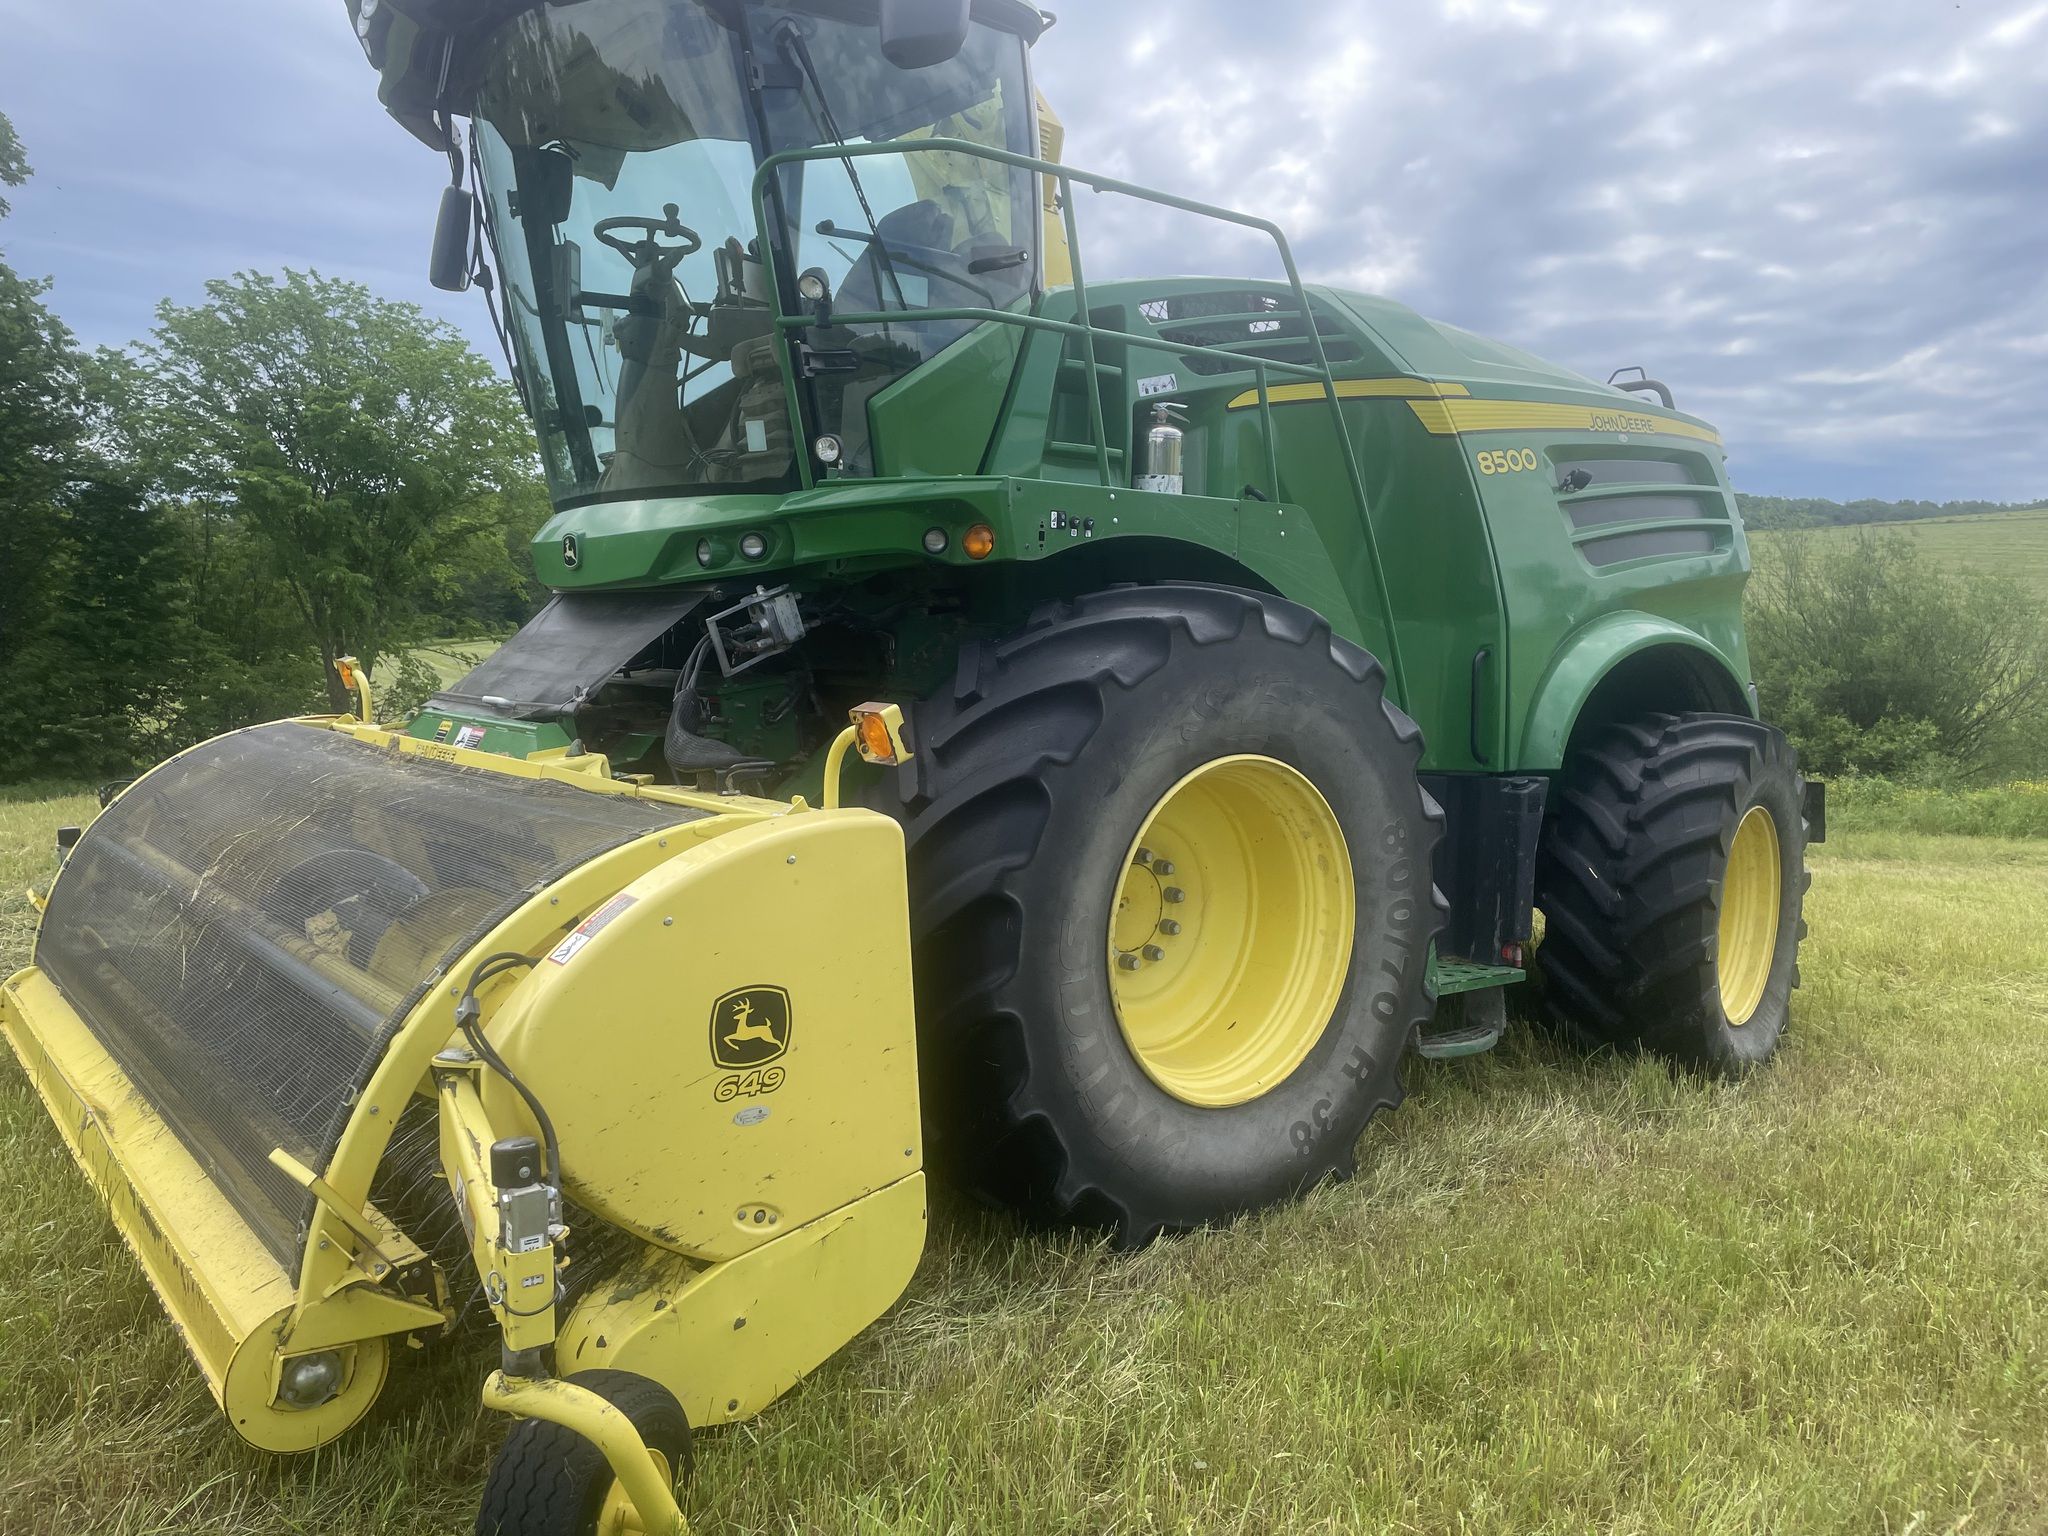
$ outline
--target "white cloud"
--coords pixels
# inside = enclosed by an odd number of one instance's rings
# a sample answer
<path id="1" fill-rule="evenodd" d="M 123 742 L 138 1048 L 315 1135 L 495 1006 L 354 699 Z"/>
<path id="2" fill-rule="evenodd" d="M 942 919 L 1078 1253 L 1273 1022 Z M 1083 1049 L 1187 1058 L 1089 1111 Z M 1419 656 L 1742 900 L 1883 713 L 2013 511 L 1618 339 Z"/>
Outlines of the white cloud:
<path id="1" fill-rule="evenodd" d="M 1311 279 L 1385 292 L 1437 317 L 1532 348 L 1593 376 L 1641 361 L 1722 426 L 1748 486 L 1817 494 L 2033 497 L 2048 494 L 2048 454 L 2027 418 L 2048 391 L 2048 2 L 2025 0 L 1878 7 L 1856 0 L 1725 0 L 1711 8 L 1622 0 L 1445 0 L 1434 6 L 1363 0 L 1176 0 L 1172 5 L 1074 4 L 1038 48 L 1038 77 L 1067 122 L 1073 163 L 1279 219 Z M 58 307 L 89 342 L 121 342 L 145 330 L 158 297 L 196 298 L 205 279 L 250 265 L 318 265 L 455 317 L 491 351 L 480 303 L 438 296 L 424 283 L 424 248 L 444 165 L 383 116 L 338 0 L 217 0 L 203 29 L 158 0 L 0 0 L 0 104 L 16 118 L 38 171 L 0 235 L 20 266 L 56 271 Z M 1200 224 L 1088 198 L 1081 205 L 1092 277 L 1190 271 L 1271 274 L 1271 250 Z"/>

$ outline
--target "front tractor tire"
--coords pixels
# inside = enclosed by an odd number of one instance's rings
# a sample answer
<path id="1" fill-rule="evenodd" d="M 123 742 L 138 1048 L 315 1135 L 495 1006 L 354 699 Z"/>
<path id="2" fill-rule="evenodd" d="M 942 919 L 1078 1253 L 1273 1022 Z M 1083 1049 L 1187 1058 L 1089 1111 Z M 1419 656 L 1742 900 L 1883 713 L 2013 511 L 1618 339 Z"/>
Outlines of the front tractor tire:
<path id="1" fill-rule="evenodd" d="M 1798 980 L 1797 949 L 1805 933 L 1802 911 L 1806 888 L 1804 789 L 1793 752 L 1782 733 L 1745 716 L 1657 715 L 1596 733 L 1570 760 L 1547 820 L 1538 863 L 1537 900 L 1545 915 L 1545 936 L 1536 956 L 1551 1009 L 1568 1031 L 1590 1045 L 1648 1049 L 1689 1068 L 1735 1077 L 1768 1060 L 1780 1042 Z"/>
<path id="2" fill-rule="evenodd" d="M 1381 667 L 1306 608 L 1229 588 L 1172 585 L 1111 590 L 1044 610 L 1018 635 L 962 651 L 953 688 L 913 712 L 914 757 L 902 768 L 926 1099 L 940 1156 L 977 1191 L 1048 1221 L 1110 1227 L 1128 1244 L 1278 1201 L 1350 1166 L 1367 1119 L 1400 1101 L 1399 1059 L 1430 1009 L 1426 959 L 1442 918 L 1430 871 L 1442 817 L 1417 780 L 1421 733 L 1386 697 Z"/>

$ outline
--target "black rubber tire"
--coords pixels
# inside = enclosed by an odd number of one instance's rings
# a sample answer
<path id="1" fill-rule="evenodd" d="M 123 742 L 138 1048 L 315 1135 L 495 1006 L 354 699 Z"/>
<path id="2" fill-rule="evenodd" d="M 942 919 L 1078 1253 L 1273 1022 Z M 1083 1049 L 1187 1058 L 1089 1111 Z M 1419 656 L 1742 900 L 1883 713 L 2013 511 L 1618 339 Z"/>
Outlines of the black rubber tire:
<path id="1" fill-rule="evenodd" d="M 1684 1066 L 1735 1077 L 1766 1061 L 1779 1045 L 1798 980 L 1797 949 L 1806 932 L 1802 901 L 1810 880 L 1805 864 L 1804 784 L 1784 734 L 1748 717 L 1710 714 L 1660 715 L 1598 732 L 1567 764 L 1546 821 L 1537 871 L 1537 900 L 1545 915 L 1545 936 L 1536 957 L 1554 1019 L 1587 1045 L 1650 1049 Z M 1777 944 L 1762 1001 L 1746 1024 L 1731 1025 L 1722 1004 L 1716 970 L 1722 879 L 1738 824 L 1753 806 L 1767 808 L 1779 831 L 1781 895 Z"/>
<path id="2" fill-rule="evenodd" d="M 899 773 L 908 834 L 924 1093 L 938 1161 L 975 1190 L 1043 1220 L 1111 1228 L 1128 1245 L 1275 1202 L 1352 1168 L 1357 1138 L 1371 1116 L 1400 1102 L 1399 1060 L 1430 1010 L 1426 957 L 1444 914 L 1429 871 L 1443 816 L 1419 785 L 1420 730 L 1387 700 L 1381 666 L 1305 607 L 1221 586 L 1163 585 L 1116 589 L 1045 608 L 1009 640 L 963 649 L 952 689 L 912 712 L 913 758 Z M 1351 848 L 1359 916 L 1350 970 L 1329 1027 L 1291 1076 L 1250 1103 L 1198 1109 L 1159 1089 L 1130 1052 L 1114 1014 L 1105 933 L 1116 884 L 1140 825 L 1163 794 L 1201 764 L 1239 752 L 1269 755 L 1305 774 L 1330 804 Z"/>
<path id="3" fill-rule="evenodd" d="M 573 1431 L 541 1420 L 520 1419 L 492 1463 L 475 1529 L 477 1536 L 590 1536 L 615 1477 L 598 1446 Z M 627 1415 L 649 1447 L 666 1455 L 678 1486 L 688 1480 L 691 1464 L 691 1433 L 685 1413 L 671 1391 L 648 1378 L 617 1370 L 589 1370 L 566 1379 L 597 1394 Z"/>

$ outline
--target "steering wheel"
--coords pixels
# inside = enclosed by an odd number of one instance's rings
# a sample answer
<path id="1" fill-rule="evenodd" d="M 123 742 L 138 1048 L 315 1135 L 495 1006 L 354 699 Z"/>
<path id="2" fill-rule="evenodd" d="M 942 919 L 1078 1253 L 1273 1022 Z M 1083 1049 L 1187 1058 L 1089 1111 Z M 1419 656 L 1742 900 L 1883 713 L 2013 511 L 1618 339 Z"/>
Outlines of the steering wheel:
<path id="1" fill-rule="evenodd" d="M 702 249 L 704 243 L 698 233 L 678 221 L 679 205 L 671 203 L 664 206 L 664 217 L 660 219 L 643 216 L 620 216 L 600 220 L 592 230 L 599 241 L 619 252 L 636 268 L 672 268 L 683 259 Z M 614 231 L 637 230 L 642 232 L 640 239 L 631 241 L 618 237 Z M 664 238 L 684 242 L 679 245 L 664 245 L 659 242 Z"/>

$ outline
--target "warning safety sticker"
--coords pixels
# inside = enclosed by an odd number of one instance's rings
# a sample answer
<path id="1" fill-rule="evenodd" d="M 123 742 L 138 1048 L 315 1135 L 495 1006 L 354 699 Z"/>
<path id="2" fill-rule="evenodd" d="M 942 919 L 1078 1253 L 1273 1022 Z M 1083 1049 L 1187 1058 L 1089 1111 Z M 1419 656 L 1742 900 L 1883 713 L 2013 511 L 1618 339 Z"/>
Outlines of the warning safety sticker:
<path id="1" fill-rule="evenodd" d="M 621 892 L 583 921 L 578 927 L 560 942 L 547 958 L 555 964 L 567 965 L 593 938 L 634 904 L 637 898 Z"/>

